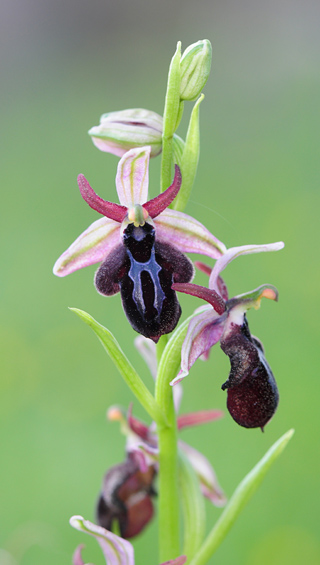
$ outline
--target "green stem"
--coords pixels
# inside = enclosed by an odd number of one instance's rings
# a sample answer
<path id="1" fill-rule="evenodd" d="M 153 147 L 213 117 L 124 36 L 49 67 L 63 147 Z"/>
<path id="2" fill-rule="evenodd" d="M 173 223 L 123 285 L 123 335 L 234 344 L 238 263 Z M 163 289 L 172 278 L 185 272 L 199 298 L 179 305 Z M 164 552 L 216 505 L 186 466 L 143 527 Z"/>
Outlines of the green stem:
<path id="1" fill-rule="evenodd" d="M 167 336 L 166 334 L 161 336 L 157 344 L 156 351 L 157 361 L 157 365 L 159 366 L 163 352 L 167 344 L 168 340 L 168 334 Z"/>
<path id="2" fill-rule="evenodd" d="M 180 552 L 179 533 L 179 509 L 178 486 L 178 466 L 177 443 L 177 430 L 172 391 L 171 392 L 171 399 L 166 408 L 166 416 L 169 423 L 169 427 L 158 426 L 159 466 L 159 544 L 160 553 L 159 558 L 161 563 L 179 556 Z"/>
<path id="3" fill-rule="evenodd" d="M 225 509 L 206 539 L 200 550 L 189 565 L 205 565 L 222 542 L 241 512 L 264 478 L 269 469 L 282 452 L 293 435 L 294 430 L 290 430 L 280 438 L 268 451 L 253 469 L 248 474 L 238 486 Z"/>
<path id="4" fill-rule="evenodd" d="M 188 557 L 189 563 L 201 546 L 205 533 L 205 524 L 206 520 L 205 511 L 204 498 L 200 488 L 200 484 L 195 472 L 189 461 L 181 450 L 179 453 L 179 479 L 183 512 L 184 534 L 183 554 Z"/>
<path id="5" fill-rule="evenodd" d="M 190 319 L 189 318 L 175 330 L 162 353 L 158 368 L 155 397 L 167 420 L 169 426 L 157 425 L 159 448 L 159 500 L 158 504 L 159 518 L 159 535 L 160 563 L 180 556 L 179 528 L 178 469 L 177 436 L 176 418 L 173 401 L 173 392 L 170 383 L 177 374 L 180 366 L 181 358 L 181 349 L 187 330 Z"/>

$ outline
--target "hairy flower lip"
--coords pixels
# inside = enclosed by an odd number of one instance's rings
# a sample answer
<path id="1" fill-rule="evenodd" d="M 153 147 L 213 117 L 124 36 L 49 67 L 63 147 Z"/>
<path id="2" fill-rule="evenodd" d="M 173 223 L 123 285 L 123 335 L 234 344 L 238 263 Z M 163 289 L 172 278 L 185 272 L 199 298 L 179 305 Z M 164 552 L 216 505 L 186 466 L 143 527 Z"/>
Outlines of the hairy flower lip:
<path id="1" fill-rule="evenodd" d="M 270 367 L 265 357 L 263 346 L 259 340 L 251 335 L 245 314 L 244 313 L 242 326 L 231 322 L 230 327 L 221 340 L 221 348 L 229 358 L 231 366 L 229 377 L 222 386 L 222 390 L 227 390 L 227 407 L 234 420 L 241 426 L 247 428 L 260 428 L 263 432 L 265 425 L 273 418 L 279 402 L 279 396 L 276 382 Z"/>

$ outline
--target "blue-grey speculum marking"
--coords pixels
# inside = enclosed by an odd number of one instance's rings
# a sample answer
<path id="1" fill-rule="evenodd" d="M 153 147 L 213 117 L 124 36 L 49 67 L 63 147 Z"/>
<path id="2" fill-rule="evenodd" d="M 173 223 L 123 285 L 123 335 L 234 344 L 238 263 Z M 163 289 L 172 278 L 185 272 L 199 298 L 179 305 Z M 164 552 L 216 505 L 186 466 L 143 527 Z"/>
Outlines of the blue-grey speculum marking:
<path id="1" fill-rule="evenodd" d="M 141 276 L 143 272 L 147 272 L 152 279 L 154 290 L 154 301 L 153 305 L 157 312 L 157 319 L 160 316 L 162 308 L 163 302 L 166 297 L 161 287 L 158 274 L 161 270 L 161 268 L 157 262 L 155 256 L 155 251 L 152 247 L 150 259 L 145 262 L 139 262 L 134 259 L 129 249 L 127 250 L 130 260 L 131 265 L 128 274 L 134 283 L 133 293 L 132 294 L 133 299 L 141 315 L 145 315 L 146 309 L 143 296 L 143 292 Z"/>

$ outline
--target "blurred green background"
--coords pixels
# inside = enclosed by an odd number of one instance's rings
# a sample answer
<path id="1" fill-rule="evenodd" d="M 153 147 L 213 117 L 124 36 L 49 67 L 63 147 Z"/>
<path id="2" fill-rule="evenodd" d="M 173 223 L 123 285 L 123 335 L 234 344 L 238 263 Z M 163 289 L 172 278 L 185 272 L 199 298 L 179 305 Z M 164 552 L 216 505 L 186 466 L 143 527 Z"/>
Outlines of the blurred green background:
<path id="1" fill-rule="evenodd" d="M 248 256 L 236 260 L 224 274 L 232 296 L 269 282 L 278 286 L 280 294 L 279 304 L 264 300 L 260 311 L 248 313 L 251 330 L 263 340 L 268 358 L 278 382 L 281 398 L 278 412 L 265 431 L 241 429 L 227 414 L 222 421 L 183 433 L 183 438 L 209 456 L 228 497 L 242 478 L 278 437 L 293 426 L 297 433 L 211 562 L 217 565 L 292 565 L 320 563 L 319 530 L 319 432 L 318 321 L 315 312 L 320 270 L 316 258 L 319 209 L 320 43 L 318 30 L 320 7 L 317 1 L 185 0 L 154 2 L 146 0 L 68 0 L 53 2 L 38 0 L 2 0 L 0 13 L 1 63 L 1 272 L 0 490 L 0 565 L 69 565 L 74 548 L 81 542 L 86 543 L 85 560 L 100 565 L 104 562 L 96 543 L 67 525 L 70 515 L 81 514 L 90 520 L 105 469 L 123 459 L 124 440 L 117 425 L 105 421 L 106 407 L 117 402 L 125 406 L 133 399 L 94 335 L 67 307 L 72 306 L 86 310 L 112 330 L 150 387 L 152 378 L 133 347 L 134 333 L 126 322 L 118 296 L 108 299 L 96 294 L 92 284 L 94 266 L 60 280 L 51 274 L 57 256 L 98 216 L 80 199 L 75 176 L 82 171 L 100 196 L 113 200 L 116 196 L 114 180 L 118 158 L 97 151 L 86 132 L 104 112 L 133 107 L 145 107 L 162 114 L 168 65 L 179 38 L 184 48 L 198 39 L 209 38 L 213 45 L 213 67 L 201 108 L 201 156 L 196 184 L 188 210 L 228 246 L 284 240 L 287 248 L 279 253 Z M 225 395 L 219 387 L 228 375 L 229 362 L 217 346 L 208 363 L 197 362 L 184 384 L 183 411 L 225 407 Z M 136 565 L 157 564 L 155 523 L 135 543 Z M 151 196 L 157 195 L 160 158 L 151 161 Z M 200 304 L 195 299 L 181 297 L 185 316 Z M 216 520 L 221 511 L 207 505 L 209 524 Z M 135 402 L 136 415 L 146 416 Z M 205 284 L 205 277 L 198 273 L 196 281 Z M 185 134 L 185 120 L 178 133 Z"/>

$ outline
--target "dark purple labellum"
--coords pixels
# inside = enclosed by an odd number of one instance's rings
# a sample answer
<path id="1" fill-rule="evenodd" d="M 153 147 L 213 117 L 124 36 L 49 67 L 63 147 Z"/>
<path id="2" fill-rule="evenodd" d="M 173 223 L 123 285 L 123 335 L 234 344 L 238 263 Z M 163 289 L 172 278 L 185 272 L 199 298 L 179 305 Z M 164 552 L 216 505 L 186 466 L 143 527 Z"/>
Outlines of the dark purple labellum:
<path id="1" fill-rule="evenodd" d="M 241 426 L 248 428 L 264 427 L 275 413 L 279 400 L 279 396 L 276 383 L 271 370 L 265 358 L 261 341 L 251 336 L 245 316 L 243 326 L 232 324 L 230 333 L 226 338 L 221 340 L 221 349 L 230 357 L 231 369 L 229 378 L 222 386 L 222 390 L 228 389 L 227 407 L 234 420 Z"/>
<path id="2" fill-rule="evenodd" d="M 156 495 L 152 485 L 155 475 L 154 467 L 150 466 L 146 472 L 141 472 L 136 462 L 129 456 L 125 462 L 110 469 L 105 476 L 101 494 L 98 501 L 97 508 L 97 518 L 99 525 L 108 530 L 112 530 L 113 523 L 116 519 L 119 525 L 121 537 L 128 539 L 136 535 L 141 532 L 151 519 L 153 515 L 153 505 L 151 497 Z"/>
<path id="3" fill-rule="evenodd" d="M 181 309 L 175 292 L 171 287 L 174 282 L 189 282 L 193 275 L 193 267 L 189 259 L 173 246 L 167 243 L 155 241 L 155 231 L 153 226 L 147 222 L 142 226 L 135 227 L 131 222 L 125 229 L 123 235 L 123 243 L 110 253 L 96 273 L 95 282 L 97 290 L 103 295 L 112 295 L 120 290 L 124 310 L 129 321 L 135 331 L 157 342 L 160 336 L 171 332 L 176 326 L 181 314 Z"/>

